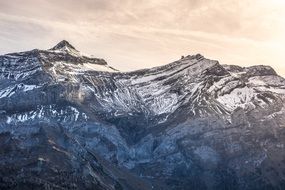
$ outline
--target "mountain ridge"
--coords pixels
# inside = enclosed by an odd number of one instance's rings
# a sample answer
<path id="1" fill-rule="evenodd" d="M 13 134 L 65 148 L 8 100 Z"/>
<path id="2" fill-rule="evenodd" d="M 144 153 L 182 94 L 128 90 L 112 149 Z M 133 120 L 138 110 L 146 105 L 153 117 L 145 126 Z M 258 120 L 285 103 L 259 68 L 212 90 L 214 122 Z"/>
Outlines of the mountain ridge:
<path id="1" fill-rule="evenodd" d="M 14 188 L 25 185 L 26 189 L 43 187 L 69 189 L 223 189 L 279 189 L 284 187 L 285 154 L 284 148 L 285 96 L 285 79 L 279 76 L 271 67 L 265 66 L 246 67 L 222 65 L 217 61 L 208 59 L 199 54 L 186 56 L 172 63 L 162 66 L 129 72 L 118 72 L 101 59 L 82 56 L 69 42 L 63 41 L 53 50 L 36 50 L 0 56 L 0 145 L 6 148 L 0 154 L 0 171 L 9 171 L 0 173 L 0 188 Z M 66 46 L 71 46 L 75 51 L 66 51 Z"/>

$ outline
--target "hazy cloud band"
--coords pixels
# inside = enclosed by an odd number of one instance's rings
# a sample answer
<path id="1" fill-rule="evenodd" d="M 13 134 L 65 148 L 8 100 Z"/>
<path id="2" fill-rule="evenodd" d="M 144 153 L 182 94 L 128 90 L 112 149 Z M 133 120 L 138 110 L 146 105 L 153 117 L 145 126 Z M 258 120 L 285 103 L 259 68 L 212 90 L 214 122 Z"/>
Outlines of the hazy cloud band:
<path id="1" fill-rule="evenodd" d="M 16 0 L 10 1 L 0 0 L 0 54 L 37 48 L 46 49 L 63 39 L 67 39 L 83 52 L 107 59 L 112 65 L 122 70 L 129 70 L 165 64 L 178 58 L 183 54 L 201 53 L 208 57 L 219 60 L 224 64 L 235 64 L 244 66 L 258 64 L 272 65 L 280 74 L 285 75 L 284 53 L 285 47 L 285 20 L 285 2 L 281 0 L 242 0 L 238 1 L 230 0 L 147 0 L 143 1 L 125 0 L 84 0 L 80 1 L 74 0 Z"/>

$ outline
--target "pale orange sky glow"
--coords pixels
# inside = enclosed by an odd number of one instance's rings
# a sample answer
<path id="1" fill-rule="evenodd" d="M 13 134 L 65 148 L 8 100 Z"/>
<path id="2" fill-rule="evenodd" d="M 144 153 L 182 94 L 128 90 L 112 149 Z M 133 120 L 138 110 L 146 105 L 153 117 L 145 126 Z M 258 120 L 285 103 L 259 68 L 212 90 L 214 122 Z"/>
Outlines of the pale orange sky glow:
<path id="1" fill-rule="evenodd" d="M 35 48 L 48 49 L 64 38 L 82 52 L 106 59 L 110 65 L 124 71 L 132 70 L 166 64 L 177 59 L 184 55 L 200 53 L 209 58 L 219 60 L 221 64 L 232 64 L 246 66 L 263 64 L 272 66 L 280 75 L 285 76 L 285 1 L 281 0 L 194 0 L 147 0 L 143 1 L 127 0 L 18 0 L 10 1 L 0 0 L 0 54 L 27 50 Z"/>

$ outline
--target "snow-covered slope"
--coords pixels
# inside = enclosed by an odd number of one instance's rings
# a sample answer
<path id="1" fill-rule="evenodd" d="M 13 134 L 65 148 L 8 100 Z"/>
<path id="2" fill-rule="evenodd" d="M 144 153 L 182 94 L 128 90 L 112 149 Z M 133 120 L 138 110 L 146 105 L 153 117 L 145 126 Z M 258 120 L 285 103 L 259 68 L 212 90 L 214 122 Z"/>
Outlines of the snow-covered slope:
<path id="1" fill-rule="evenodd" d="M 28 183 L 31 187 L 40 186 L 81 189 L 152 189 L 205 189 L 279 189 L 284 186 L 285 170 L 284 158 L 285 88 L 285 79 L 277 75 L 271 67 L 265 66 L 242 67 L 230 65 L 222 65 L 217 61 L 208 59 L 199 54 L 186 56 L 179 60 L 164 66 L 130 72 L 120 72 L 108 65 L 103 59 L 93 58 L 82 54 L 66 41 L 62 41 L 50 50 L 36 50 L 0 56 L 0 145 L 7 148 L 0 155 L 0 171 L 8 171 L 12 182 L 5 178 L 6 173 L 0 172 L 0 187 L 7 188 L 14 184 L 23 184 Z M 67 186 L 63 181 L 69 182 L 72 186 Z M 64 160 L 67 165 L 63 165 L 59 160 Z M 29 152 L 33 152 L 33 156 L 29 157 Z M 26 162 L 33 163 L 27 167 Z M 18 157 L 11 156 L 16 152 Z M 20 149 L 23 154 L 18 154 Z M 16 163 L 17 168 L 12 167 Z"/>

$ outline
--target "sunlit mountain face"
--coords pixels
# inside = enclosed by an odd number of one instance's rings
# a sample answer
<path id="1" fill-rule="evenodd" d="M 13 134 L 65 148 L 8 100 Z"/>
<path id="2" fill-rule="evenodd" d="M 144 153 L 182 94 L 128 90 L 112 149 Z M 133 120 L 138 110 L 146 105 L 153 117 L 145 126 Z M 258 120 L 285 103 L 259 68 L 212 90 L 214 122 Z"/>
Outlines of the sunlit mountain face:
<path id="1" fill-rule="evenodd" d="M 187 55 L 167 65 L 129 72 L 122 72 L 112 67 L 103 59 L 83 54 L 67 41 L 63 40 L 49 50 L 34 50 L 0 56 L 0 189 L 7 189 L 124 189 L 239 189 L 284 189 L 285 165 L 284 159 L 285 81 L 272 67 L 263 65 L 243 67 L 235 65 L 224 65 L 215 60 L 207 59 L 202 54 Z"/>

